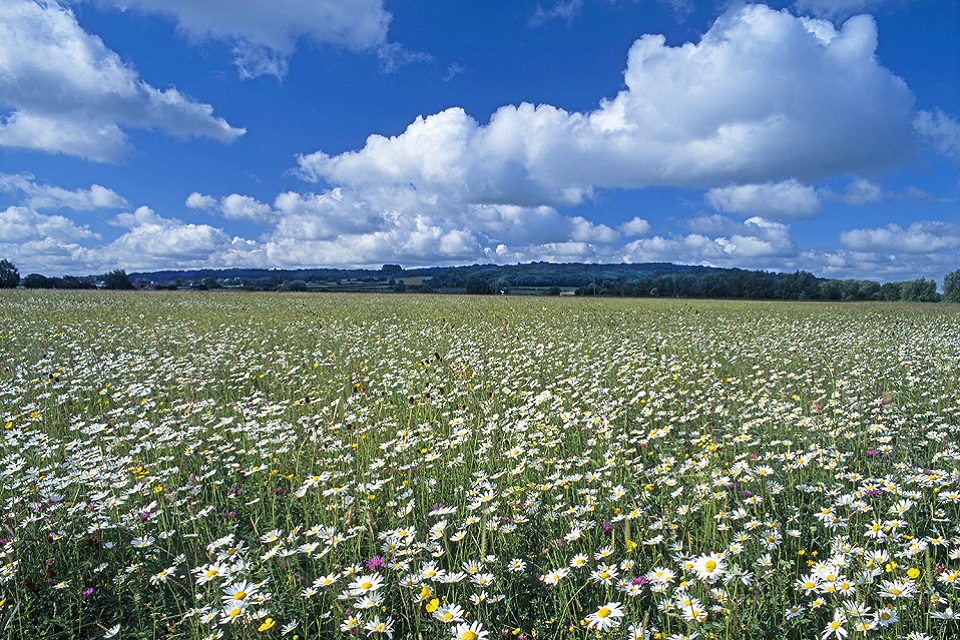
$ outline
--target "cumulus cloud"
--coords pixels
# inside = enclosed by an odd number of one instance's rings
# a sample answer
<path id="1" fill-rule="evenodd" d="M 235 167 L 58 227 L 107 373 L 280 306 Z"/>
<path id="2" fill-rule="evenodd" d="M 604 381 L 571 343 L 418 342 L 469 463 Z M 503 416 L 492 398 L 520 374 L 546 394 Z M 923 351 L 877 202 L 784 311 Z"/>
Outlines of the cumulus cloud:
<path id="1" fill-rule="evenodd" d="M 300 239 L 281 233 L 266 242 L 266 254 L 271 263 L 292 266 L 304 266 L 320 264 L 344 266 L 348 265 L 371 266 L 387 261 L 399 261 L 410 264 L 457 262 L 474 259 L 482 251 L 478 241 L 471 233 L 460 229 L 446 229 L 422 216 L 395 217 L 392 223 L 379 230 L 356 234 L 347 234 L 325 239 Z"/>
<path id="2" fill-rule="evenodd" d="M 82 240 L 100 238 L 86 226 L 78 226 L 72 221 L 65 217 L 57 215 L 44 215 L 27 207 L 13 206 L 0 213 L 0 239 L 6 243 L 20 243 L 47 239 L 73 243 Z"/>
<path id="3" fill-rule="evenodd" d="M 586 263 L 609 262 L 611 254 L 603 248 L 587 242 L 565 241 L 567 242 L 554 242 L 537 245 L 511 246 L 504 244 L 485 248 L 484 255 L 489 262 L 501 264 L 507 264 L 542 261 L 547 262 L 582 262 Z"/>
<path id="4" fill-rule="evenodd" d="M 706 199 L 712 207 L 722 212 L 782 221 L 808 219 L 819 216 L 824 210 L 815 190 L 811 187 L 803 185 L 794 179 L 777 183 L 735 185 L 712 189 L 707 192 Z"/>
<path id="5" fill-rule="evenodd" d="M 627 88 L 589 113 L 570 112 L 548 105 L 502 106 L 483 126 L 458 107 L 415 120 L 402 134 L 391 137 L 371 135 L 362 149 L 333 156 L 318 151 L 298 159 L 304 178 L 361 189 L 392 184 L 407 184 L 463 202 L 562 207 L 583 202 L 597 188 L 636 188 L 657 185 L 720 187 L 731 184 L 778 183 L 793 179 L 807 181 L 901 163 L 919 146 L 913 123 L 913 98 L 903 81 L 878 64 L 876 26 L 869 16 L 852 17 L 839 30 L 826 21 L 798 17 L 760 5 L 748 5 L 721 16 L 699 42 L 667 47 L 663 36 L 644 36 L 632 45 L 624 77 Z"/>
<path id="6" fill-rule="evenodd" d="M 855 251 L 868 252 L 884 252 L 914 254 L 923 254 L 946 250 L 954 250 L 960 248 L 960 224 L 940 221 L 920 221 L 910 224 L 906 229 L 894 223 L 883 227 L 851 230 L 841 233 L 840 238 L 843 245 Z"/>
<path id="7" fill-rule="evenodd" d="M 236 194 L 231 194 L 218 201 L 211 196 L 193 192 L 188 197 L 185 204 L 190 208 L 217 212 L 226 218 L 234 220 L 246 220 L 262 224 L 267 224 L 275 221 L 276 215 L 270 205 L 260 202 L 252 197 Z"/>
<path id="8" fill-rule="evenodd" d="M 845 190 L 841 193 L 837 193 L 828 188 L 823 188 L 818 190 L 818 194 L 825 199 L 832 200 L 837 200 L 853 206 L 863 206 L 880 202 L 887 196 L 880 185 L 869 180 L 863 179 L 856 179 L 847 184 Z"/>
<path id="9" fill-rule="evenodd" d="M 0 174 L 0 191 L 18 192 L 26 196 L 23 204 L 34 209 L 53 209 L 64 208 L 80 211 L 86 211 L 104 208 L 122 208 L 128 205 L 126 200 L 115 192 L 107 188 L 95 184 L 86 189 L 69 190 L 54 186 L 37 183 L 31 174 Z"/>
<path id="10" fill-rule="evenodd" d="M 648 234 L 651 230 L 651 224 L 646 220 L 639 217 L 635 217 L 630 220 L 620 225 L 618 229 L 623 235 L 630 237 L 636 237 Z"/>
<path id="11" fill-rule="evenodd" d="M 885 0 L 798 0 L 794 3 L 798 12 L 834 20 L 848 17 L 858 13 L 872 10 L 882 4 Z"/>
<path id="12" fill-rule="evenodd" d="M 0 6 L 0 103 L 13 110 L 0 120 L 0 146 L 17 147 L 78 156 L 101 162 L 114 162 L 120 160 L 128 147 L 123 127 L 159 129 L 178 136 L 202 136 L 225 142 L 231 142 L 244 133 L 243 129 L 234 128 L 221 118 L 214 117 L 212 106 L 191 100 L 172 87 L 162 91 L 141 80 L 134 69 L 125 63 L 97 37 L 84 31 L 70 10 L 52 2 L 38 3 L 31 0 L 8 0 Z"/>
<path id="13" fill-rule="evenodd" d="M 100 5 L 163 15 L 176 21 L 179 30 L 194 40 L 218 39 L 232 44 L 235 63 L 243 77 L 266 75 L 281 77 L 286 74 L 288 58 L 295 52 L 298 41 L 302 39 L 357 51 L 376 51 L 387 45 L 386 38 L 391 16 L 384 8 L 382 0 L 280 0 L 272 3 L 259 0 L 97 0 Z"/>
<path id="14" fill-rule="evenodd" d="M 593 223 L 580 216 L 568 217 L 546 206 L 528 208 L 511 205 L 456 205 L 439 198 L 423 199 L 418 191 L 408 188 L 384 189 L 376 194 L 358 197 L 354 191 L 337 188 L 321 194 L 282 193 L 274 201 L 274 209 L 283 215 L 266 242 L 279 260 L 287 252 L 297 256 L 306 255 L 316 262 L 321 256 L 325 264 L 356 265 L 374 265 L 382 261 L 401 260 L 411 264 L 439 262 L 475 261 L 484 257 L 487 248 L 505 242 L 525 246 L 557 244 L 567 241 L 603 245 L 618 242 L 621 234 L 606 225 Z M 299 242 L 311 243 L 312 248 L 303 253 L 293 248 Z M 352 259 L 348 258 L 349 251 L 362 248 Z M 273 251 L 282 246 L 284 251 Z"/>
<path id="15" fill-rule="evenodd" d="M 794 257 L 800 252 L 791 236 L 788 225 L 756 217 L 752 217 L 741 224 L 728 221 L 725 230 L 727 235 L 710 236 L 704 233 L 692 233 L 685 236 L 656 236 L 634 240 L 624 247 L 623 255 L 632 262 L 657 262 L 662 261 L 715 266 L 751 266 L 759 267 L 769 265 L 771 258 L 781 259 Z"/>
<path id="16" fill-rule="evenodd" d="M 934 111 L 920 111 L 914 121 L 914 126 L 934 147 L 938 152 L 947 157 L 960 161 L 960 122 L 938 109 Z"/>
<path id="17" fill-rule="evenodd" d="M 187 207 L 214 212 L 231 219 L 251 220 L 267 226 L 262 239 L 275 264 L 297 266 L 320 264 L 343 266 L 375 265 L 379 262 L 404 259 L 407 263 L 425 264 L 435 259 L 444 262 L 483 259 L 483 249 L 505 242 L 517 244 L 547 244 L 571 241 L 607 245 L 620 242 L 622 232 L 607 225 L 592 222 L 581 216 L 566 216 L 551 207 L 462 203 L 438 194 L 425 193 L 408 185 L 394 185 L 364 190 L 336 187 L 320 193 L 285 192 L 278 194 L 271 206 L 241 194 L 231 194 L 219 199 L 195 191 L 186 200 Z M 650 226 L 638 218 L 626 226 L 636 232 L 645 232 Z M 430 246 L 431 238 L 439 254 L 417 254 L 413 251 Z M 359 247 L 364 249 L 347 262 L 347 251 Z M 310 248 L 296 249 L 297 243 L 305 243 Z M 403 255 L 390 255 L 392 249 Z"/>
<path id="18" fill-rule="evenodd" d="M 175 218 L 164 218 L 148 207 L 143 206 L 130 213 L 121 213 L 112 220 L 113 225 L 127 229 L 124 233 L 97 251 L 98 261 L 131 269 L 170 268 L 172 264 L 179 268 L 187 268 L 205 266 L 231 266 L 253 264 L 257 258 L 263 258 L 257 253 L 262 250 L 257 243 L 230 236 L 222 230 L 208 225 L 186 223 Z"/>
<path id="19" fill-rule="evenodd" d="M 99 241 L 102 237 L 85 226 L 78 225 L 66 217 L 58 215 L 46 215 L 24 206 L 14 206 L 0 212 L 0 255 L 17 265 L 21 273 L 25 275 L 34 272 L 54 273 L 57 269 L 61 273 L 75 273 L 75 268 L 87 266 L 88 250 L 87 245 Z"/>

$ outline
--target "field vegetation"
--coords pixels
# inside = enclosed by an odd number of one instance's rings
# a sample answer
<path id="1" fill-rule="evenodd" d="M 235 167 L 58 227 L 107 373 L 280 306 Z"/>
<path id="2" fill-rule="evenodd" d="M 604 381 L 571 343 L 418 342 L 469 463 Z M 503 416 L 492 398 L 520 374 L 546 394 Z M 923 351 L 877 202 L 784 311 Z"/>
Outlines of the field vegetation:
<path id="1" fill-rule="evenodd" d="M 956 638 L 960 632 L 960 309 L 952 305 L 781 303 L 502 297 L 135 292 L 56 292 L 0 291 L 0 639 L 325 638 L 670 638 Z"/>

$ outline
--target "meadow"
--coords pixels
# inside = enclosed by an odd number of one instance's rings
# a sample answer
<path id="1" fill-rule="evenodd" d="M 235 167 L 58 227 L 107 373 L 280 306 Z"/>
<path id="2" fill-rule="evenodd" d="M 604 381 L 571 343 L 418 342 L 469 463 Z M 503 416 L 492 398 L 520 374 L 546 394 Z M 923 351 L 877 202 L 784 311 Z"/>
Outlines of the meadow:
<path id="1" fill-rule="evenodd" d="M 960 312 L 956 305 L 748 303 L 697 301 L 311 294 L 42 292 L 6 291 L 0 295 L 0 639 L 394 638 L 454 639 L 607 638 L 667 639 L 716 638 L 956 638 L 960 632 Z"/>

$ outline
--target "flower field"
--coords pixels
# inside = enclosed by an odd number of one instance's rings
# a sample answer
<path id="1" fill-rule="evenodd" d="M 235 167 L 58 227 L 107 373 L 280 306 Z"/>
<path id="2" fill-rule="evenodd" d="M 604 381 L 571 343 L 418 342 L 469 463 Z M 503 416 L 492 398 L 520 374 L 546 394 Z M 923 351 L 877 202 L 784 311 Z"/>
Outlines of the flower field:
<path id="1" fill-rule="evenodd" d="M 467 297 L 8 291 L 0 295 L 0 501 L 0 639 L 408 638 L 469 640 L 507 638 L 956 638 L 960 633 L 960 310 L 956 306 L 854 305 Z"/>

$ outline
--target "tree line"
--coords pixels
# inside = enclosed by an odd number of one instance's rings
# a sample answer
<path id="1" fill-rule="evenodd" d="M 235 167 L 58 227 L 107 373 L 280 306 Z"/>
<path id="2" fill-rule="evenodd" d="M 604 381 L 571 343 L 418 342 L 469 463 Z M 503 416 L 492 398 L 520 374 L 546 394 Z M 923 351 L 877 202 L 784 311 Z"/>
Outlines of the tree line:
<path id="1" fill-rule="evenodd" d="M 529 263 L 513 265 L 477 265 L 404 269 L 400 265 L 388 264 L 378 270 L 350 269 L 271 270 L 259 269 L 176 271 L 130 274 L 120 268 L 98 276 L 54 278 L 32 273 L 21 279 L 17 267 L 7 260 L 0 260 L 0 288 L 69 289 L 97 288 L 116 289 L 188 287 L 198 289 L 237 288 L 249 290 L 308 291 L 311 285 L 323 284 L 327 290 L 336 290 L 336 283 L 362 283 L 383 285 L 396 292 L 465 292 L 469 294 L 526 293 L 559 295 L 563 290 L 583 296 L 655 297 L 792 300 L 859 301 L 960 302 L 960 268 L 944 276 L 942 296 L 935 280 L 922 278 L 898 282 L 881 283 L 870 280 L 820 278 L 809 272 L 782 273 L 661 263 L 628 264 Z M 405 284 L 415 279 L 416 285 Z"/>

